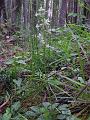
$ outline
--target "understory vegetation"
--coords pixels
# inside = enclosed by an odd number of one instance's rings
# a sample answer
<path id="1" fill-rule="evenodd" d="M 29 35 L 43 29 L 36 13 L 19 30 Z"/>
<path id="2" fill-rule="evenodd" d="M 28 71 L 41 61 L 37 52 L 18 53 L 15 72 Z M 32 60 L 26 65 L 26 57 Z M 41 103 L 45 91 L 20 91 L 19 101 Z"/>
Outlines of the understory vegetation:
<path id="1" fill-rule="evenodd" d="M 60 28 L 51 28 L 51 22 L 44 18 L 44 14 L 43 10 L 36 14 L 39 24 L 37 24 L 35 29 L 36 30 L 32 29 L 32 34 L 28 35 L 26 30 L 18 30 L 17 28 L 11 36 L 6 35 L 9 26 L 7 22 L 7 24 L 2 24 L 0 36 L 1 40 L 0 47 L 0 101 L 0 120 L 90 120 L 90 62 L 90 33 L 87 28 L 83 25 L 67 24 L 66 27 Z"/>

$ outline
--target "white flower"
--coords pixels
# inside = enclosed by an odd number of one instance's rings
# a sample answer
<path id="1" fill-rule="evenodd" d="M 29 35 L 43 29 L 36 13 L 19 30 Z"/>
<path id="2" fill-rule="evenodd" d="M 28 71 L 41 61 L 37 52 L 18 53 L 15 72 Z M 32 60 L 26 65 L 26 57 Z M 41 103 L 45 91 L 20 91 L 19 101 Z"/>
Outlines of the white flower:
<path id="1" fill-rule="evenodd" d="M 38 13 L 36 13 L 35 15 L 37 18 L 38 14 Z"/>
<path id="2" fill-rule="evenodd" d="M 40 12 L 44 12 L 46 10 L 42 8 L 42 5 L 38 11 Z"/>
<path id="3" fill-rule="evenodd" d="M 39 24 L 36 24 L 36 28 L 38 29 L 40 27 Z"/>
<path id="4" fill-rule="evenodd" d="M 45 19 L 44 22 L 45 25 L 51 25 L 48 23 L 50 23 L 49 19 Z"/>

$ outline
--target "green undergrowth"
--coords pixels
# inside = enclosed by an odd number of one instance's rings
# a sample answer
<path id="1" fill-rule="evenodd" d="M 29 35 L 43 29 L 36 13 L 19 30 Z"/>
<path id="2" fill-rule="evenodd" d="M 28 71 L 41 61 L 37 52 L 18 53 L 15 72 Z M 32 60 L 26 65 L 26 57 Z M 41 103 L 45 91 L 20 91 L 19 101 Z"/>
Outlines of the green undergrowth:
<path id="1" fill-rule="evenodd" d="M 16 53 L 12 58 L 7 58 L 9 59 L 5 62 L 6 68 L 2 68 L 0 72 L 0 81 L 3 82 L 4 80 L 6 85 L 7 83 L 7 86 L 4 91 L 0 94 L 1 98 L 1 101 L 9 99 L 10 103 L 2 115 L 0 119 L 3 120 L 77 120 L 79 119 L 72 115 L 72 109 L 70 112 L 70 105 L 72 102 L 79 101 L 82 105 L 83 100 L 89 107 L 87 107 L 88 112 L 90 112 L 88 109 L 90 106 L 88 104 L 90 97 L 90 93 L 87 91 L 90 91 L 90 87 L 87 87 L 78 97 L 78 94 L 84 86 L 85 86 L 89 76 L 85 73 L 84 66 L 85 65 L 87 61 L 86 56 L 88 57 L 90 53 L 90 34 L 85 27 L 80 26 L 76 25 L 67 25 L 67 27 L 66 28 L 50 29 L 51 32 L 49 34 L 45 29 L 41 34 L 41 39 L 40 37 L 40 33 L 38 36 L 38 33 L 29 37 L 28 42 L 30 48 L 28 51 L 24 51 Z M 81 107 L 78 112 L 82 111 Z M 82 114 L 78 117 L 82 118 Z M 89 117 L 89 114 L 86 115 Z M 76 113 L 73 114 L 77 114 L 77 111 Z"/>

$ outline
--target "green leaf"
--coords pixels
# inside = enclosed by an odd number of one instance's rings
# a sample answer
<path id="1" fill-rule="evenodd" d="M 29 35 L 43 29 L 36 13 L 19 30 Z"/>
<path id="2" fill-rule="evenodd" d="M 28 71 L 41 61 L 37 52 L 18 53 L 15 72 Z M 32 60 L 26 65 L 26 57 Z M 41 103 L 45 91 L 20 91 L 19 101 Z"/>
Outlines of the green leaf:
<path id="1" fill-rule="evenodd" d="M 6 61 L 5 64 L 8 65 L 12 65 L 14 62 L 14 60 L 12 59 L 10 59 Z"/>
<path id="2" fill-rule="evenodd" d="M 18 102 L 16 102 L 11 106 L 12 110 L 17 111 L 20 107 L 21 105 L 19 100 Z"/>
<path id="3" fill-rule="evenodd" d="M 53 110 L 58 107 L 59 103 L 53 103 L 55 104 L 51 104 L 53 105 L 51 106 Z"/>
<path id="4" fill-rule="evenodd" d="M 65 111 L 68 110 L 68 105 L 66 104 L 62 104 L 64 105 L 61 105 L 57 108 L 61 111 Z"/>
<path id="5" fill-rule="evenodd" d="M 47 108 L 52 105 L 48 102 L 44 102 L 42 103 L 45 108 Z"/>
<path id="6" fill-rule="evenodd" d="M 19 120 L 29 120 L 27 118 L 20 114 L 18 114 Z"/>
<path id="7" fill-rule="evenodd" d="M 11 118 L 11 114 L 12 116 L 10 109 L 11 108 L 7 108 L 5 113 L 4 114 L 2 118 L 2 120 L 10 120 Z"/>
<path id="8" fill-rule="evenodd" d="M 40 108 L 39 109 L 40 113 L 45 113 L 46 109 L 47 108 L 42 107 Z"/>
<path id="9" fill-rule="evenodd" d="M 70 16 L 75 17 L 79 14 L 75 13 L 72 12 L 67 15 Z"/>
<path id="10" fill-rule="evenodd" d="M 60 85 L 60 81 L 59 81 L 55 79 L 56 80 L 48 80 L 48 83 L 54 86 L 54 85 L 58 85 L 56 86 Z"/>
<path id="11" fill-rule="evenodd" d="M 44 115 L 40 115 L 37 120 L 45 120 L 43 116 Z"/>
<path id="12" fill-rule="evenodd" d="M 63 78 L 64 78 L 69 81 L 75 84 L 80 86 L 84 86 L 85 85 L 72 79 L 68 77 L 61 75 L 59 75 Z"/>
<path id="13" fill-rule="evenodd" d="M 14 78 L 13 82 L 18 86 L 16 87 L 20 87 L 22 82 L 22 79 L 18 78 L 20 79 L 16 80 Z"/>
<path id="14" fill-rule="evenodd" d="M 90 116 L 89 116 L 87 120 L 90 120 Z"/>
<path id="15" fill-rule="evenodd" d="M 66 119 L 66 115 L 63 115 L 61 114 L 57 116 L 57 120 L 62 120 Z"/>
<path id="16" fill-rule="evenodd" d="M 67 115 L 71 115 L 71 114 L 70 110 L 67 110 L 67 109 L 63 111 L 62 110 L 62 114 Z"/>
<path id="17" fill-rule="evenodd" d="M 36 113 L 32 111 L 28 111 L 24 114 L 28 117 L 33 117 L 37 116 L 37 113 Z"/>
<path id="18" fill-rule="evenodd" d="M 25 60 L 20 60 L 16 61 L 17 63 L 25 65 L 26 64 Z"/>
<path id="19" fill-rule="evenodd" d="M 67 119 L 68 120 L 82 120 L 80 119 L 75 116 L 71 115 L 72 116 L 68 116 Z"/>
<path id="20" fill-rule="evenodd" d="M 78 79 L 81 83 L 85 83 L 83 78 L 82 77 L 78 77 Z"/>
<path id="21" fill-rule="evenodd" d="M 34 112 L 38 114 L 39 112 L 39 108 L 37 106 L 33 106 L 29 108 Z"/>

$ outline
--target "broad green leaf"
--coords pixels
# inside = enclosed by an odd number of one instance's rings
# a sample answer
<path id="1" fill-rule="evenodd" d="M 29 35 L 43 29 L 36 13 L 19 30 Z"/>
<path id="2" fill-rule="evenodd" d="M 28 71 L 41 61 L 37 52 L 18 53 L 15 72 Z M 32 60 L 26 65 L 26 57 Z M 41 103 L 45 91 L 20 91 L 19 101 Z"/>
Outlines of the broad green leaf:
<path id="1" fill-rule="evenodd" d="M 71 115 L 71 114 L 70 110 L 66 110 L 68 109 L 64 110 L 63 109 L 62 114 L 67 115 Z"/>
<path id="2" fill-rule="evenodd" d="M 20 79 L 16 80 L 14 78 L 13 82 L 18 86 L 16 87 L 20 87 L 22 82 L 22 79 L 18 78 Z"/>
<path id="3" fill-rule="evenodd" d="M 32 111 L 28 111 L 24 114 L 28 117 L 34 117 L 38 114 Z"/>
<path id="4" fill-rule="evenodd" d="M 44 115 L 40 115 L 37 120 L 45 120 L 43 116 Z"/>
<path id="5" fill-rule="evenodd" d="M 82 83 L 84 84 L 85 83 L 82 77 L 78 77 L 78 80 Z"/>
<path id="6" fill-rule="evenodd" d="M 89 114 L 88 120 L 90 120 L 90 116 Z"/>
<path id="7" fill-rule="evenodd" d="M 53 110 L 58 107 L 59 103 L 53 103 L 55 104 L 51 104 L 53 105 L 51 106 Z"/>
<path id="8" fill-rule="evenodd" d="M 18 114 L 19 118 L 19 120 L 29 120 L 27 118 L 20 114 Z"/>
<path id="9" fill-rule="evenodd" d="M 40 108 L 39 109 L 40 113 L 44 113 L 46 110 L 46 108 L 42 107 Z"/>
<path id="10" fill-rule="evenodd" d="M 11 65 L 15 62 L 14 61 L 13 59 L 10 59 L 6 61 L 5 64 L 10 65 Z"/>
<path id="11" fill-rule="evenodd" d="M 48 102 L 44 102 L 42 103 L 45 108 L 47 108 L 52 105 Z"/>
<path id="12" fill-rule="evenodd" d="M 5 113 L 3 115 L 2 120 L 10 120 L 11 119 L 11 115 L 12 115 L 10 111 L 10 108 L 7 108 Z"/>
<path id="13" fill-rule="evenodd" d="M 62 120 L 66 119 L 66 115 L 63 115 L 61 114 L 57 116 L 57 120 Z"/>
<path id="14" fill-rule="evenodd" d="M 68 105 L 66 104 L 62 104 L 64 105 L 59 105 L 58 109 L 61 111 L 65 111 L 68 110 Z"/>
<path id="15" fill-rule="evenodd" d="M 11 106 L 12 110 L 17 111 L 20 107 L 21 105 L 19 100 L 18 102 L 16 102 Z"/>
<path id="16" fill-rule="evenodd" d="M 29 108 L 34 112 L 38 114 L 39 112 L 39 108 L 37 106 L 33 106 Z"/>

